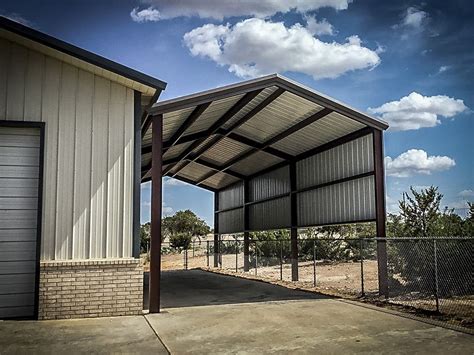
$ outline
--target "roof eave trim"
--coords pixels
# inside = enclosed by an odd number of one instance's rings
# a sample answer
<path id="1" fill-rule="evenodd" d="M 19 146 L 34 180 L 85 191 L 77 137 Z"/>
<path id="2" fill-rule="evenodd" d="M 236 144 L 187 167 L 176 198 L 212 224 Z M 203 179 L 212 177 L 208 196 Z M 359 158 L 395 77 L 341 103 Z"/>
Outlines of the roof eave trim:
<path id="1" fill-rule="evenodd" d="M 145 74 L 103 57 L 48 35 L 8 19 L 0 15 L 0 24 L 1 28 L 64 53 L 109 71 L 145 85 L 161 91 L 166 88 L 167 83 L 158 79 Z"/>

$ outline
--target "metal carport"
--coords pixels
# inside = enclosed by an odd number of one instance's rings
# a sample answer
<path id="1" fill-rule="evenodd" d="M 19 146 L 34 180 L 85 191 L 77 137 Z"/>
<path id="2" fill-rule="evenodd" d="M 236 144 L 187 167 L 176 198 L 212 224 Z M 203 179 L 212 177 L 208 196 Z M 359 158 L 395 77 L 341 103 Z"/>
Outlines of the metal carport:
<path id="1" fill-rule="evenodd" d="M 215 192 L 215 242 L 223 233 L 244 233 L 244 254 L 248 255 L 249 235 L 251 231 L 287 228 L 291 229 L 292 267 L 292 279 L 298 280 L 297 228 L 302 227 L 372 221 L 376 221 L 377 238 L 385 238 L 385 202 L 383 156 L 383 130 L 389 128 L 387 124 L 302 85 L 279 75 L 268 76 L 158 103 L 149 109 L 142 125 L 142 182 L 152 180 L 150 295 L 150 312 L 159 312 L 162 190 L 162 176 L 169 176 Z M 379 290 L 382 295 L 387 293 L 387 267 L 385 241 L 378 240 L 377 246 L 379 277 Z"/>

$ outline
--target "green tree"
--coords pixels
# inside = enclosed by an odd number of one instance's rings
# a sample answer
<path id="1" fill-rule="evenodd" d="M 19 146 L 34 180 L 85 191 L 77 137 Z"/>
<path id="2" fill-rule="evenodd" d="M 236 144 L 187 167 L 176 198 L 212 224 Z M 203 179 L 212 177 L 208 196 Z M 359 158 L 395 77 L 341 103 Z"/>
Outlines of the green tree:
<path id="1" fill-rule="evenodd" d="M 438 188 L 431 185 L 428 189 L 423 189 L 419 192 L 412 187 L 410 189 L 412 196 L 407 193 L 403 193 L 403 199 L 398 203 L 405 226 L 405 231 L 408 232 L 410 237 L 424 237 L 431 236 L 435 233 L 440 212 L 439 207 L 443 195 L 438 192 Z"/>
<path id="2" fill-rule="evenodd" d="M 162 231 L 163 237 L 169 237 L 171 246 L 175 248 L 185 249 L 189 246 L 193 238 L 200 238 L 210 233 L 210 227 L 193 212 L 189 210 L 175 212 L 177 214 L 163 218 L 162 223 Z"/>

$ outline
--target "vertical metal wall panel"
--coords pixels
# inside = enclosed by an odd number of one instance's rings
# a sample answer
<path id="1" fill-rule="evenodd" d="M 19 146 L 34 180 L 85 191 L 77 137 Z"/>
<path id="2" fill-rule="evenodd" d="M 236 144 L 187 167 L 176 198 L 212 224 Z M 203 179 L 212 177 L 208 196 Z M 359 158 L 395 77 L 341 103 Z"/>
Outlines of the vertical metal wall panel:
<path id="1" fill-rule="evenodd" d="M 243 231 L 244 227 L 244 212 L 243 208 L 239 208 L 234 210 L 218 213 L 219 232 L 220 234 L 239 233 Z"/>
<path id="2" fill-rule="evenodd" d="M 218 192 L 218 200 L 219 210 L 223 210 L 236 207 L 243 206 L 244 201 L 243 194 L 244 193 L 243 188 L 243 183 L 238 183 L 222 190 Z"/>
<path id="3" fill-rule="evenodd" d="M 290 227 L 291 222 L 290 209 L 290 196 L 251 205 L 249 207 L 249 223 L 250 229 L 254 231 L 263 230 L 268 230 L 286 228 Z"/>
<path id="4" fill-rule="evenodd" d="M 290 192 L 289 171 L 289 166 L 286 166 L 262 175 L 256 177 L 249 182 L 249 200 L 253 202 L 280 195 Z"/>
<path id="5" fill-rule="evenodd" d="M 41 260 L 63 260 L 72 259 L 132 257 L 132 230 L 131 225 L 133 205 L 131 192 L 133 180 L 133 90 L 104 78 L 0 37 L 0 119 L 45 122 L 45 144 Z"/>
<path id="6" fill-rule="evenodd" d="M 370 220 L 375 219 L 375 189 L 373 176 L 366 177 L 350 181 L 300 193 L 297 195 L 298 217 L 298 226 L 313 226 L 325 224 Z"/>
<path id="7" fill-rule="evenodd" d="M 297 163 L 297 188 L 300 189 L 364 173 L 373 171 L 374 167 L 372 134 L 365 136 L 323 152 L 302 160 Z"/>

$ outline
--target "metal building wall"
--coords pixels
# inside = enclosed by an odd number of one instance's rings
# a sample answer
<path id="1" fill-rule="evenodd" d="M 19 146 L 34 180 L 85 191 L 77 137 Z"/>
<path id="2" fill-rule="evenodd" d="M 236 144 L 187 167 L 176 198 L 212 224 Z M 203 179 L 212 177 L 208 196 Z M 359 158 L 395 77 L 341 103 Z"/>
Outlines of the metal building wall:
<path id="1" fill-rule="evenodd" d="M 133 90 L 87 71 L 0 37 L 0 120 L 39 121 L 45 122 L 45 148 L 43 222 L 41 260 L 50 260 L 132 257 L 132 215 L 134 104 L 134 94 Z"/>
<path id="2" fill-rule="evenodd" d="M 297 223 L 299 227 L 373 220 L 375 219 L 375 201 L 373 135 L 369 134 L 362 137 L 296 162 L 297 209 L 298 217 Z M 249 226 L 250 230 L 267 230 L 291 227 L 290 212 L 290 193 L 289 166 L 285 166 L 252 179 L 248 183 L 248 192 Z M 219 213 L 219 223 L 220 233 L 235 233 L 244 231 L 243 208 Z M 243 184 L 236 184 L 218 193 L 220 210 L 243 206 L 244 200 Z"/>

